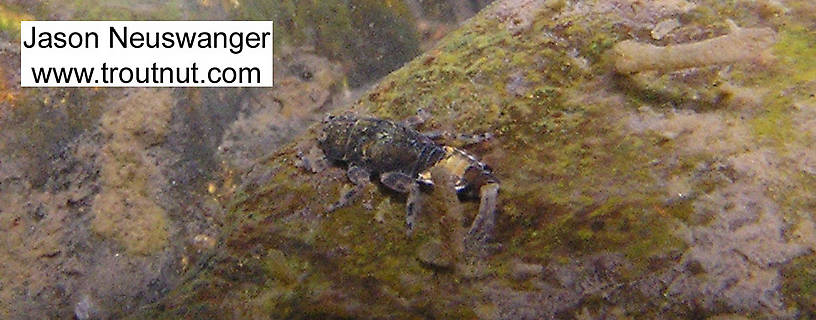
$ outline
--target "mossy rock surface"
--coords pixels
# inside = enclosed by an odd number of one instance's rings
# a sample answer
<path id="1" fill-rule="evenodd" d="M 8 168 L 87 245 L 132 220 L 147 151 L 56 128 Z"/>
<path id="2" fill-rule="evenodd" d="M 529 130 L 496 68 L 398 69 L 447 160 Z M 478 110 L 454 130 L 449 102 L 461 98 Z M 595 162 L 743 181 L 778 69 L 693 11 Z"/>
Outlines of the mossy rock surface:
<path id="1" fill-rule="evenodd" d="M 317 136 L 315 128 L 252 169 L 231 201 L 220 250 L 191 279 L 138 318 L 474 318 L 507 319 L 627 317 L 640 318 L 703 318 L 708 317 L 793 318 L 813 313 L 814 292 L 807 281 L 796 281 L 812 274 L 813 222 L 816 205 L 816 130 L 815 44 L 808 1 L 657 1 L 653 2 L 599 1 L 502 1 L 494 3 L 430 51 L 390 75 L 348 109 L 360 114 L 398 120 L 413 115 L 419 107 L 433 114 L 421 129 L 494 134 L 494 140 L 465 148 L 492 166 L 502 182 L 495 251 L 480 258 L 460 254 L 440 268 L 419 259 L 419 249 L 454 250 L 450 211 L 461 210 L 467 223 L 478 204 L 465 201 L 458 210 L 446 203 L 443 189 L 429 193 L 414 236 L 406 238 L 403 220 L 405 198 L 372 184 L 350 205 L 327 215 L 326 209 L 349 184 L 340 166 L 314 174 L 298 167 L 298 153 L 308 153 Z M 662 46 L 699 41 L 728 34 L 729 19 L 741 28 L 768 27 L 777 37 L 772 47 L 754 60 L 671 71 L 616 74 L 609 49 L 625 39 Z M 658 41 L 649 32 L 664 19 L 678 19 L 680 26 Z M 637 12 L 619 11 L 637 5 Z"/>

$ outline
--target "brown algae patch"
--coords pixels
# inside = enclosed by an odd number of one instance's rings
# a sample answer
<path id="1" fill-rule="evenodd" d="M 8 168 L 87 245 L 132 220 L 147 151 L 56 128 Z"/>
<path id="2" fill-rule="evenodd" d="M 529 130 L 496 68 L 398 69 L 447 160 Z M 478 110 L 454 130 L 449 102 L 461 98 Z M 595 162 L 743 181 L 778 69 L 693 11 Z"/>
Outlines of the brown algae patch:
<path id="1" fill-rule="evenodd" d="M 152 183 L 159 174 L 159 168 L 147 153 L 148 147 L 163 142 L 171 115 L 172 99 L 170 90 L 137 90 L 129 92 L 120 104 L 101 117 L 101 131 L 110 139 L 101 152 L 101 172 L 102 190 L 94 199 L 92 229 L 101 236 L 114 239 L 130 253 L 149 254 L 166 246 L 168 236 L 166 212 L 157 202 L 154 196 Z"/>
<path id="2" fill-rule="evenodd" d="M 729 34 L 714 38 L 692 43 L 672 45 L 661 47 L 629 40 L 620 42 L 612 49 L 615 57 L 615 70 L 621 73 L 632 73 L 650 70 L 662 70 L 669 71 L 687 68 L 730 63 L 754 59 L 776 42 L 776 34 L 771 28 L 740 28 L 732 24 L 732 30 Z"/>

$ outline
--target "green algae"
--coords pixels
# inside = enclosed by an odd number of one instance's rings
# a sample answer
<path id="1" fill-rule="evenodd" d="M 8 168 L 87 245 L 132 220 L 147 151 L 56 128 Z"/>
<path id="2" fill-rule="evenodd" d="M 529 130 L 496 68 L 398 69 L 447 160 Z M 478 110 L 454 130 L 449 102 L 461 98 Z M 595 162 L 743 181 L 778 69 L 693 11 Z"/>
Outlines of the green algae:
<path id="1" fill-rule="evenodd" d="M 797 83 L 812 82 L 816 77 L 816 41 L 813 36 L 813 32 L 808 30 L 803 27 L 799 27 L 780 32 L 780 39 L 777 45 L 774 49 L 774 54 L 779 57 L 780 63 L 794 72 L 786 77 L 787 82 Z"/>
<path id="2" fill-rule="evenodd" d="M 785 143 L 795 141 L 798 136 L 800 136 L 800 132 L 793 126 L 793 121 L 790 116 L 792 108 L 789 104 L 778 103 L 769 106 L 757 117 L 751 120 L 750 123 L 754 133 L 759 139 L 767 139 L 770 144 L 781 146 Z"/>
<path id="3" fill-rule="evenodd" d="M 816 42 L 813 37 L 813 33 L 802 26 L 796 25 L 780 32 L 779 40 L 773 51 L 778 63 L 778 77 L 763 82 L 763 84 L 776 84 L 774 91 L 778 93 L 773 101 L 778 105 L 789 105 L 799 99 L 813 98 L 813 92 L 807 89 L 812 88 L 813 82 L 816 78 Z M 785 72 L 780 70 L 790 70 Z"/>
<path id="4" fill-rule="evenodd" d="M 24 20 L 31 20 L 32 18 L 30 15 L 26 14 L 19 8 L 0 4 L 0 32 L 4 33 L 10 36 L 11 39 L 19 39 L 20 35 L 20 23 Z"/>
<path id="5" fill-rule="evenodd" d="M 794 141 L 801 141 L 804 137 L 800 131 L 794 126 L 792 117 L 793 105 L 798 99 L 804 99 L 809 93 L 802 86 L 816 79 L 816 45 L 812 36 L 801 28 L 796 28 L 781 32 L 778 42 L 773 51 L 778 60 L 779 69 L 793 70 L 795 72 L 782 74 L 778 73 L 773 77 L 764 77 L 760 79 L 765 83 L 774 84 L 772 91 L 776 93 L 768 97 L 768 102 L 761 114 L 750 121 L 755 134 L 761 139 L 768 139 L 770 144 L 781 146 Z M 788 91 L 793 94 L 782 94 L 783 91 Z"/>
<path id="6" fill-rule="evenodd" d="M 802 311 L 801 318 L 810 318 L 816 315 L 816 271 L 813 267 L 816 262 L 816 255 L 811 254 L 806 256 L 795 259 L 791 264 L 784 269 L 784 281 L 782 287 L 786 297 L 787 297 L 800 307 Z"/>
<path id="7" fill-rule="evenodd" d="M 74 19 L 91 20 L 180 20 L 185 17 L 182 12 L 183 1 L 175 0 L 168 1 L 148 0 L 135 1 L 117 0 L 101 2 L 88 0 L 72 0 L 58 5 L 65 10 L 72 11 Z"/>
<path id="8" fill-rule="evenodd" d="M 514 254 L 524 252 L 537 258 L 558 256 L 567 251 L 596 252 L 628 246 L 632 230 L 647 230 L 641 239 L 626 250 L 629 256 L 644 262 L 650 254 L 677 247 L 666 223 L 653 223 L 661 219 L 656 213 L 632 208 L 657 206 L 660 198 L 655 194 L 643 196 L 642 200 L 624 206 L 626 214 L 610 214 L 595 210 L 593 219 L 580 218 L 581 209 L 565 209 L 591 207 L 599 202 L 589 195 L 607 192 L 602 184 L 595 187 L 579 177 L 608 176 L 609 186 L 628 179 L 632 186 L 653 183 L 645 164 L 650 160 L 641 149 L 650 142 L 633 139 L 604 148 L 586 142 L 586 138 L 601 134 L 605 131 L 594 126 L 605 122 L 602 106 L 590 107 L 564 103 L 567 94 L 561 88 L 591 77 L 580 69 L 572 67 L 575 63 L 562 52 L 548 48 L 549 40 L 543 37 L 516 39 L 491 21 L 478 20 L 473 22 L 475 30 L 500 28 L 498 32 L 480 33 L 470 29 L 454 33 L 436 49 L 394 74 L 387 86 L 376 89 L 362 105 L 369 105 L 368 113 L 399 119 L 410 114 L 410 109 L 396 113 L 381 102 L 402 100 L 401 105 L 418 106 L 437 113 L 433 118 L 455 118 L 456 128 L 468 132 L 498 132 L 498 142 L 491 146 L 494 150 L 486 156 L 497 169 L 503 181 L 502 191 L 503 213 L 516 228 L 504 231 Z M 507 64 L 532 66 L 538 61 L 564 65 L 545 74 L 527 71 L 524 77 L 530 88 L 528 94 L 518 97 L 507 91 Z M 603 63 L 601 52 L 615 42 L 615 36 L 596 36 L 589 39 L 592 62 Z M 592 27 L 564 29 L 565 36 L 581 38 L 572 33 L 588 32 Z M 488 91 L 473 92 L 473 83 L 477 86 L 490 86 Z M 433 92 L 432 102 L 427 102 L 424 92 Z M 533 27 L 543 29 L 552 26 L 542 22 Z M 400 74 L 416 68 L 420 72 L 410 75 Z M 686 209 L 677 211 L 676 215 L 687 215 Z M 582 132 L 581 128 L 591 128 L 594 132 Z M 617 130 L 607 127 L 607 134 Z M 430 126 L 437 125 L 432 118 Z"/>
<path id="9" fill-rule="evenodd" d="M 483 145 L 465 147 L 493 166 L 502 183 L 498 241 L 504 245 L 503 251 L 486 259 L 486 273 L 519 289 L 531 289 L 531 284 L 508 281 L 510 259 L 564 263 L 575 257 L 606 252 L 621 252 L 635 266 L 622 277 L 630 281 L 662 267 L 653 262 L 686 248 L 673 234 L 678 222 L 702 224 L 707 221 L 692 221 L 694 197 L 668 201 L 662 178 L 692 174 L 715 155 L 707 154 L 684 157 L 675 166 L 656 162 L 682 146 L 653 134 L 630 135 L 614 115 L 649 103 L 668 108 L 682 104 L 691 91 L 701 92 L 707 102 L 696 111 L 731 113 L 717 97 L 722 89 L 689 85 L 662 92 L 654 90 L 618 91 L 622 100 L 592 101 L 592 81 L 607 75 L 609 65 L 602 52 L 627 34 L 605 22 L 577 21 L 559 31 L 562 39 L 575 39 L 577 44 L 560 45 L 540 34 L 561 24 L 545 18 L 537 20 L 529 32 L 513 35 L 500 24 L 481 15 L 445 39 L 439 46 L 387 77 L 352 108 L 360 113 L 397 120 L 413 115 L 417 108 L 427 109 L 433 116 L 423 129 L 441 128 L 470 133 L 493 132 L 497 139 Z M 346 181 L 339 167 L 314 175 L 291 166 L 293 150 L 288 150 L 271 167 L 278 171 L 268 183 L 240 196 L 240 201 L 231 204 L 230 253 L 243 256 L 248 248 L 269 248 L 260 274 L 289 281 L 294 270 L 312 275 L 298 290 L 287 291 L 271 285 L 260 289 L 251 284 L 251 294 L 229 299 L 262 300 L 266 314 L 291 315 L 294 307 L 311 315 L 374 317 L 389 314 L 360 287 L 378 287 L 382 292 L 410 301 L 400 315 L 428 314 L 442 318 L 441 307 L 452 295 L 465 300 L 468 280 L 455 272 L 438 272 L 422 266 L 415 258 L 418 246 L 441 237 L 439 227 L 432 222 L 443 209 L 439 199 L 431 196 L 415 237 L 405 238 L 403 223 L 404 198 L 369 185 L 355 203 L 321 218 L 304 217 L 286 220 L 294 212 L 318 213 L 338 196 Z M 770 146 L 797 138 L 790 115 L 790 99 L 769 99 L 768 108 L 748 121 L 754 135 Z M 331 281 L 350 277 L 346 293 L 375 308 L 351 313 L 331 307 L 318 311 L 315 305 L 331 299 L 311 293 L 330 291 Z M 781 77 L 771 69 L 752 75 L 736 72 L 734 81 L 747 85 Z M 692 182 L 694 190 L 709 193 L 725 184 L 725 180 L 705 177 Z M 583 69 L 561 48 L 579 46 L 590 67 Z M 783 44 L 794 40 L 797 50 L 808 49 L 805 37 L 783 34 L 777 48 L 788 48 Z M 795 279 L 808 277 L 807 263 L 797 263 Z M 793 51 L 776 54 L 796 65 L 801 58 Z M 718 12 L 694 12 L 701 20 L 714 19 Z M 812 290 L 805 285 L 795 288 L 805 297 L 812 297 Z M 475 203 L 464 203 L 463 209 L 467 216 L 475 212 Z M 472 315 L 465 304 L 456 316 Z M 677 80 L 666 76 L 657 85 L 669 84 Z M 792 79 L 807 80 L 808 67 L 803 77 L 799 72 Z M 516 77 L 520 79 L 518 89 L 508 85 Z M 472 308 L 477 310 L 494 308 L 480 303 Z M 717 79 L 713 72 L 701 79 Z M 307 134 L 302 141 L 315 138 Z"/>

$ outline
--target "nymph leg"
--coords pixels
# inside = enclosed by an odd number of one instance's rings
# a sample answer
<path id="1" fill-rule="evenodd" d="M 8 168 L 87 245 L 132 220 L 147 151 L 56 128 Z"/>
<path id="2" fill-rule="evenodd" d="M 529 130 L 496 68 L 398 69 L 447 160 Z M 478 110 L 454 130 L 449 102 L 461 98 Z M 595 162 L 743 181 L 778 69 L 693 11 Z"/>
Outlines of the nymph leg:
<path id="1" fill-rule="evenodd" d="M 496 217 L 497 198 L 499 189 L 499 183 L 488 183 L 480 188 L 480 200 L 479 211 L 472 224 L 470 229 L 467 234 L 466 238 L 468 243 L 475 244 L 484 244 L 492 239 L 495 225 Z"/>
<path id="2" fill-rule="evenodd" d="M 415 222 L 416 216 L 420 209 L 420 196 L 421 194 L 419 186 L 415 179 L 401 172 L 388 172 L 381 175 L 381 183 L 391 189 L 403 193 L 408 193 L 408 197 L 406 207 L 406 222 L 407 232 L 409 235 L 412 233 Z"/>
<path id="3" fill-rule="evenodd" d="M 353 188 L 342 194 L 339 200 L 327 208 L 328 212 L 331 212 L 346 205 L 357 196 L 360 192 L 370 181 L 370 173 L 366 170 L 357 166 L 350 166 L 347 171 L 347 176 L 354 185 Z"/>

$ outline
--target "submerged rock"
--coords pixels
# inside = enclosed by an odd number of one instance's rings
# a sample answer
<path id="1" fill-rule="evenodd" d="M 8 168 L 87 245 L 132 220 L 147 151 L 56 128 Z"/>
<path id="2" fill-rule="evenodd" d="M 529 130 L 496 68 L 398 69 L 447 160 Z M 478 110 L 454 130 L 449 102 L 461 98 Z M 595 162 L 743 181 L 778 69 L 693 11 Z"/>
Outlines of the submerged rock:
<path id="1" fill-rule="evenodd" d="M 457 252 L 457 228 L 469 223 L 478 203 L 454 201 L 439 190 L 428 190 L 413 238 L 404 236 L 404 199 L 371 184 L 350 205 L 325 216 L 325 210 L 349 184 L 342 168 L 331 166 L 316 171 L 302 159 L 313 149 L 318 130 L 308 129 L 280 152 L 257 165 L 234 194 L 224 233 L 224 252 L 199 275 L 141 317 L 220 317 L 224 315 L 289 317 L 533 319 L 615 317 L 653 318 L 726 317 L 733 314 L 762 318 L 791 318 L 812 316 L 814 291 L 805 279 L 813 273 L 812 213 L 816 198 L 811 147 L 816 137 L 808 127 L 816 114 L 811 110 L 816 59 L 805 15 L 778 9 L 778 15 L 766 15 L 768 7 L 759 4 L 738 8 L 715 1 L 504 1 L 493 4 L 442 41 L 436 48 L 386 77 L 348 110 L 399 121 L 426 109 L 432 117 L 419 129 L 492 134 L 495 140 L 461 147 L 482 158 L 502 181 L 495 249 L 475 257 Z M 661 51 L 647 58 L 629 53 L 624 68 L 616 54 L 635 44 Z M 774 57 L 763 64 L 742 63 L 762 49 Z M 651 33 L 663 21 L 678 21 L 660 32 L 657 38 Z M 779 2 L 790 9 L 806 6 L 807 0 Z M 742 27 L 729 33 L 729 18 Z"/>
<path id="2" fill-rule="evenodd" d="M 442 191 L 443 183 L 427 191 L 413 237 L 405 237 L 403 198 L 371 183 L 350 205 L 329 214 L 325 210 L 349 184 L 342 167 L 311 161 L 318 130 L 305 127 L 334 99 L 337 67 L 328 60 L 308 54 L 284 57 L 281 80 L 302 93 L 215 90 L 141 91 L 124 100 L 110 92 L 93 98 L 103 107 L 63 117 L 85 123 L 103 122 L 100 131 L 33 135 L 29 141 L 3 130 L 3 150 L 22 141 L 65 147 L 52 152 L 3 155 L 0 179 L 0 229 L 6 242 L 0 264 L 0 316 L 13 318 L 31 311 L 44 318 L 130 317 L 135 318 L 363 318 L 367 319 L 452 318 L 514 319 L 631 317 L 636 318 L 809 318 L 816 313 L 813 222 L 816 204 L 815 83 L 816 57 L 812 34 L 813 5 L 808 0 L 736 1 L 740 6 L 713 0 L 628 1 L 622 0 L 566 1 L 506 0 L 490 6 L 425 54 L 385 78 L 346 111 L 400 121 L 423 109 L 432 116 L 419 129 L 493 135 L 495 139 L 470 146 L 444 140 L 480 157 L 502 181 L 494 247 L 472 257 L 461 248 L 462 226 L 470 223 L 479 204 Z M 57 106 L 75 106 L 79 91 L 44 90 L 31 100 Z M 141 120 L 122 109 L 124 103 L 154 112 Z M 49 124 L 19 121 L 20 130 L 37 134 Z M 743 63 L 763 49 L 773 57 L 761 64 Z M 222 180 L 211 174 L 220 161 L 232 168 Z M 29 180 L 39 167 L 62 173 Z M 275 122 L 291 114 L 295 123 Z M 59 108 L 35 111 L 61 115 Z M 729 31 L 729 18 L 742 28 Z"/>

